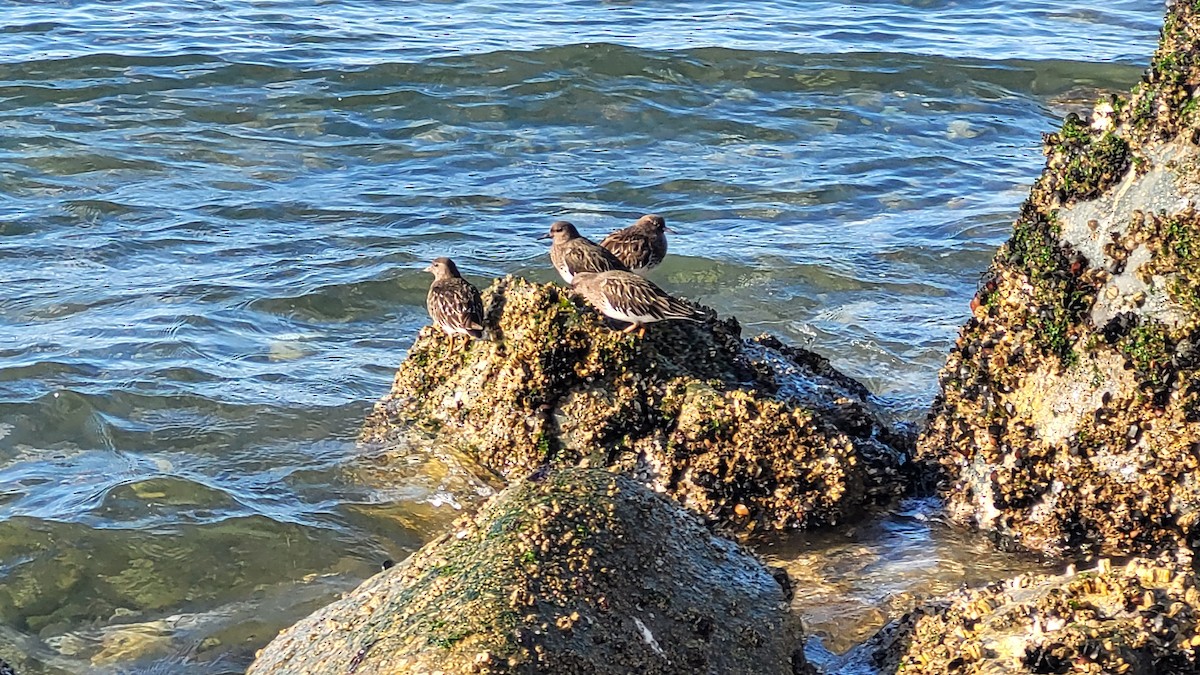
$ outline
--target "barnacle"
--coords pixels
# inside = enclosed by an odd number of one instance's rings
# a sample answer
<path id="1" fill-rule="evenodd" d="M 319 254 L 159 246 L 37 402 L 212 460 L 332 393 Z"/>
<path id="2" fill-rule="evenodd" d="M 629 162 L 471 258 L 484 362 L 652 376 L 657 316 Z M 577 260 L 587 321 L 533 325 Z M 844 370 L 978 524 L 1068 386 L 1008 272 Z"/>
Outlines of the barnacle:
<path id="1" fill-rule="evenodd" d="M 406 434 L 423 430 L 505 477 L 519 477 L 540 467 L 585 464 L 636 473 L 692 510 L 741 532 L 835 524 L 873 503 L 886 501 L 904 489 L 899 468 L 904 440 L 876 418 L 867 403 L 867 390 L 817 355 L 765 336 L 745 341 L 735 320 L 712 320 L 703 325 L 680 322 L 656 323 L 642 340 L 607 328 L 599 317 L 565 289 L 509 277 L 499 280 L 483 293 L 491 343 L 477 341 L 467 353 L 444 358 L 442 343 L 429 331 L 422 332 L 397 372 L 391 392 L 378 403 L 363 429 L 362 441 L 404 448 Z"/>
<path id="2" fill-rule="evenodd" d="M 1200 463 L 1192 449 L 1200 440 L 1200 217 L 1193 204 L 1200 194 L 1200 114 L 1191 90 L 1200 78 L 1200 4 L 1180 1 L 1169 6 L 1161 44 L 1148 75 L 1127 99 L 1102 100 L 1091 125 L 1072 116 L 1046 140 L 1047 166 L 1016 219 L 1011 237 L 993 260 L 984 287 L 939 377 L 941 390 L 917 445 L 917 461 L 936 476 L 950 515 L 1028 547 L 1057 554 L 1148 555 L 1200 541 L 1200 519 L 1189 516 L 1200 502 Z M 1134 195 L 1154 195 L 1154 206 L 1134 203 Z"/>
<path id="3" fill-rule="evenodd" d="M 884 630 L 876 644 L 876 658 L 887 670 L 914 675 L 955 673 L 1019 673 L 1064 672 L 1073 663 L 1073 672 L 1128 673 L 1139 663 L 1137 673 L 1192 673 L 1200 669 L 1195 647 L 1200 644 L 1197 618 L 1200 607 L 1187 600 L 1184 588 L 1195 588 L 1194 572 L 1186 565 L 1166 558 L 1157 560 L 1135 559 L 1122 568 L 1104 564 L 1079 574 L 1047 575 L 1024 575 L 985 588 L 963 590 L 921 608 Z M 1004 589 L 1026 588 L 1015 598 Z"/>

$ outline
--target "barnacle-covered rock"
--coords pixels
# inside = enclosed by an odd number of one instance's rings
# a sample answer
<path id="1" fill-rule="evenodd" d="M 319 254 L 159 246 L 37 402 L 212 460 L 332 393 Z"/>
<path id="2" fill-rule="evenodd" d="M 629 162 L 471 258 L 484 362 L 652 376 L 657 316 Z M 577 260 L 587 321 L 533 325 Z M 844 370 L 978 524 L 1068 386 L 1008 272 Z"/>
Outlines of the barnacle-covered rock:
<path id="1" fill-rule="evenodd" d="M 615 331 L 569 290 L 510 277 L 499 280 L 484 293 L 490 341 L 474 341 L 460 353 L 449 354 L 447 341 L 433 330 L 423 330 L 397 372 L 391 392 L 378 403 L 363 432 L 363 440 L 403 449 L 414 432 L 432 433 L 437 443 L 453 446 L 502 476 L 515 479 L 545 464 L 608 467 L 634 476 L 707 517 L 743 531 L 836 524 L 868 503 L 885 500 L 900 489 L 898 438 L 871 411 L 868 392 L 859 383 L 835 370 L 826 359 L 767 337 L 743 341 L 736 321 L 710 319 L 707 323 L 667 322 L 651 325 L 644 339 Z"/>
<path id="2" fill-rule="evenodd" d="M 1200 82 L 1200 13 L 1195 2 L 1176 2 L 1169 8 L 1161 44 L 1148 74 L 1129 97 L 1115 96 L 1098 104 L 1090 124 L 1070 114 L 1058 133 L 1046 136 L 1047 164 L 972 304 L 973 313 L 941 373 L 941 389 L 918 445 L 918 458 L 939 476 L 951 516 L 1040 550 L 1056 553 L 1146 554 L 1193 544 L 1200 533 L 1200 234 L 1200 117 L 1193 91 Z"/>
<path id="3" fill-rule="evenodd" d="M 483 507 L 477 517 L 460 521 L 451 532 L 433 541 L 404 562 L 373 577 L 351 593 L 286 630 L 260 652 L 249 674 L 519 673 L 594 674 L 754 673 L 788 675 L 807 672 L 799 623 L 787 614 L 785 593 L 771 571 L 732 542 L 713 537 L 694 516 L 631 479 L 602 470 L 571 468 L 535 474 L 507 489 Z"/>
<path id="4" fill-rule="evenodd" d="M 906 615 L 877 636 L 875 658 L 881 672 L 920 675 L 963 674 L 1107 673 L 1131 675 L 1179 675 L 1200 673 L 1198 618 L 1200 614 L 1200 595 L 1192 568 L 1174 562 L 1134 559 L 1126 566 L 1113 568 L 1104 559 L 1096 570 L 1057 576 L 1025 575 L 974 590 L 963 590 Z"/>

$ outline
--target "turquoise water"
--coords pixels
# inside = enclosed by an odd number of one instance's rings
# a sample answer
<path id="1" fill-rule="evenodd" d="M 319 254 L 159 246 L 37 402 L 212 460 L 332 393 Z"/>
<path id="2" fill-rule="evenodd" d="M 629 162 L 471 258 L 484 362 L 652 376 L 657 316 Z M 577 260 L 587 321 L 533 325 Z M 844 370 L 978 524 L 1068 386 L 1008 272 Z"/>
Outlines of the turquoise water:
<path id="1" fill-rule="evenodd" d="M 427 260 L 449 254 L 478 285 L 506 272 L 552 280 L 539 234 L 560 217 L 597 236 L 648 212 L 662 213 L 675 230 L 671 256 L 653 276 L 663 285 L 826 355 L 892 403 L 901 418 L 919 420 L 978 278 L 1042 164 L 1039 135 L 1104 91 L 1131 86 L 1152 52 L 1163 7 L 1155 2 L 787 2 L 731 3 L 327 1 L 0 2 L 0 364 L 0 647 L 27 654 L 26 672 L 238 672 L 277 630 L 426 540 L 492 488 L 440 457 L 377 468 L 352 443 L 359 424 L 423 323 Z M 951 544 L 924 520 L 906 521 L 885 551 L 938 551 L 920 570 L 927 577 L 956 556 L 978 559 L 976 546 Z"/>

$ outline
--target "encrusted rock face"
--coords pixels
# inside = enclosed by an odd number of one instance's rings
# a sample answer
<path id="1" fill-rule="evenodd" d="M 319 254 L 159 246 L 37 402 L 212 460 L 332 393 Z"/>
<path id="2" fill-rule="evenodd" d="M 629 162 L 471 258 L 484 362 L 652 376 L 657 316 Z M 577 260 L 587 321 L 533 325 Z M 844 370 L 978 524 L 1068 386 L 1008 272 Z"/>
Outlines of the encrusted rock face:
<path id="1" fill-rule="evenodd" d="M 1125 567 L 1113 569 L 1103 563 L 1094 571 L 1058 576 L 1022 576 L 977 590 L 961 591 L 903 617 L 878 636 L 881 645 L 875 655 L 881 671 L 920 675 L 966 674 L 1105 673 L 1132 675 L 1178 675 L 1200 673 L 1198 621 L 1200 598 L 1194 574 L 1187 565 L 1135 559 Z"/>
<path id="2" fill-rule="evenodd" d="M 743 341 L 736 321 L 672 322 L 651 325 L 644 339 L 614 331 L 569 291 L 554 285 L 539 285 L 510 277 L 498 281 L 484 293 L 490 341 L 475 341 L 460 353 L 450 354 L 444 336 L 424 329 L 397 372 L 392 391 L 378 403 L 363 432 L 364 441 L 401 446 L 414 429 L 433 433 L 438 442 L 452 444 L 503 477 L 519 477 L 545 464 L 607 467 L 632 475 L 707 517 L 743 531 L 839 523 L 868 502 L 885 500 L 900 489 L 895 436 L 869 412 L 867 390 L 811 352 L 788 347 L 769 337 Z"/>
<path id="3" fill-rule="evenodd" d="M 249 674 L 521 673 L 594 674 L 757 673 L 787 675 L 806 672 L 799 623 L 787 615 L 785 593 L 769 570 L 735 544 L 712 536 L 692 515 L 631 479 L 598 469 L 565 469 L 537 474 L 505 490 L 482 509 L 396 567 L 374 576 L 353 592 L 282 633 L 260 653 Z"/>
<path id="4" fill-rule="evenodd" d="M 1200 270 L 1200 107 L 1192 92 L 1200 82 L 1200 17 L 1195 2 L 1170 7 L 1160 48 L 1144 81 L 1127 97 L 1114 96 L 1098 105 L 1090 124 L 1070 115 L 1059 132 L 1045 137 L 1047 164 L 972 305 L 973 312 L 941 374 L 941 391 L 918 444 L 918 458 L 935 469 L 953 517 L 1051 553 L 1147 554 L 1195 542 L 1200 511 Z"/>

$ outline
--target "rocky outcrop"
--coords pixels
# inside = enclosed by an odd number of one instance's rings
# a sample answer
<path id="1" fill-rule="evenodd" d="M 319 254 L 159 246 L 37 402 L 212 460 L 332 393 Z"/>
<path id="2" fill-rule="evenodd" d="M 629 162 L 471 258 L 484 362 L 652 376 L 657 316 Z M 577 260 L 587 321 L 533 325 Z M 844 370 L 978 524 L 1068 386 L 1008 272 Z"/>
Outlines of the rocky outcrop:
<path id="1" fill-rule="evenodd" d="M 814 353 L 786 346 L 771 337 L 743 340 L 736 321 L 711 319 L 706 323 L 670 322 L 651 325 L 644 339 L 612 330 L 570 291 L 554 285 L 539 285 L 510 277 L 498 281 L 484 293 L 489 341 L 473 341 L 466 350 L 451 355 L 445 338 L 429 328 L 422 332 L 397 372 L 392 390 L 376 407 L 363 432 L 364 441 L 404 447 L 414 431 L 433 435 L 437 443 L 453 445 L 502 477 L 519 477 L 543 465 L 607 467 L 633 476 L 706 517 L 742 531 L 838 524 L 867 503 L 883 501 L 899 490 L 897 438 L 871 412 L 867 390 Z"/>
<path id="2" fill-rule="evenodd" d="M 1070 115 L 1059 132 L 1045 137 L 1047 166 L 1020 212 L 1011 238 L 997 255 L 972 305 L 973 312 L 941 374 L 941 390 L 918 444 L 918 457 L 938 475 L 950 515 L 1035 549 L 1056 553 L 1146 554 L 1196 543 L 1200 530 L 1200 274 L 1200 111 L 1194 91 L 1200 82 L 1200 18 L 1195 3 L 1176 2 L 1169 8 L 1161 44 L 1148 74 L 1129 96 L 1114 96 L 1098 105 L 1090 123 Z"/>
<path id="3" fill-rule="evenodd" d="M 345 597 L 286 630 L 260 653 L 249 674 L 319 673 L 515 673 L 598 674 L 753 673 L 789 675 L 806 672 L 798 623 L 787 615 L 785 593 L 769 570 L 733 543 L 713 537 L 694 516 L 628 478 L 597 469 L 566 469 L 535 474 L 498 494 L 474 519 L 461 520 L 452 532 L 433 541 L 400 565 L 376 575 Z"/>
<path id="4" fill-rule="evenodd" d="M 876 660 L 881 672 L 925 675 L 1001 673 L 1018 674 L 1083 672 L 1134 675 L 1179 675 L 1200 673 L 1198 619 L 1200 612 L 1200 593 L 1190 566 L 1136 559 L 1123 568 L 1111 568 L 1104 560 L 1096 570 L 1059 576 L 1025 575 L 980 589 L 961 591 L 905 616 L 881 634 Z"/>

